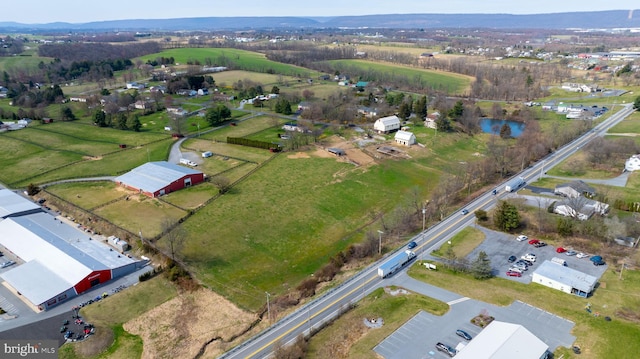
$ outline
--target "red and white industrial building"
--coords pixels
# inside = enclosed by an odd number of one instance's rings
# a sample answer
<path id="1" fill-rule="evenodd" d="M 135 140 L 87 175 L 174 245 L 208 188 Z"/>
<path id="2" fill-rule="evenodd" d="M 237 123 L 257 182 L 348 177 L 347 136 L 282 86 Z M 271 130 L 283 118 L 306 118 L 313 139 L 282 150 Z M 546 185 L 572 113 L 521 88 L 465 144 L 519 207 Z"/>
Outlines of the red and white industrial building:
<path id="1" fill-rule="evenodd" d="M 133 273 L 147 265 L 148 260 L 139 260 L 122 253 L 103 242 L 90 236 L 76 227 L 43 211 L 19 215 L 22 208 L 30 208 L 30 201 L 16 194 L 21 199 L 22 205 L 14 206 L 14 216 L 8 216 L 0 220 L 0 246 L 6 258 L 11 258 L 16 264 L 3 270 L 0 276 L 2 284 L 37 311 L 46 310 L 92 289 L 113 279 Z M 4 205 L 0 195 L 0 207 L 9 208 Z M 15 197 L 7 196 L 14 202 Z"/>
<path id="2" fill-rule="evenodd" d="M 159 161 L 155 162 L 148 162 L 113 180 L 118 184 L 151 197 L 157 197 L 197 184 L 204 181 L 205 176 L 203 172 L 164 161 Z"/>

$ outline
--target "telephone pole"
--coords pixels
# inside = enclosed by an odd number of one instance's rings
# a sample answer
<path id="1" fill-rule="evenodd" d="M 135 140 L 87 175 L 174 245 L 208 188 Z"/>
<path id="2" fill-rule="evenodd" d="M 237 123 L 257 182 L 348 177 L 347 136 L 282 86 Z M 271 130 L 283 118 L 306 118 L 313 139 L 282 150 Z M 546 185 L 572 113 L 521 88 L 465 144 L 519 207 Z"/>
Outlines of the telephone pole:
<path id="1" fill-rule="evenodd" d="M 270 307 L 270 294 L 267 292 L 265 292 L 267 300 L 267 305 L 268 317 L 269 323 L 271 322 Z"/>

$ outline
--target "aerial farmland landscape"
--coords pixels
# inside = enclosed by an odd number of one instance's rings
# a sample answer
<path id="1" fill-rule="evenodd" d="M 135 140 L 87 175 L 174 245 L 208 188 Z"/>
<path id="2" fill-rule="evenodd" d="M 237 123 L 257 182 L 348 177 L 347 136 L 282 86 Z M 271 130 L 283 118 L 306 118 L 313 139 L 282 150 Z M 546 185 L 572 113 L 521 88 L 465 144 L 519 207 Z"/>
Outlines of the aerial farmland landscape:
<path id="1" fill-rule="evenodd" d="M 640 176 L 640 19 L 630 2 L 559 7 L 552 12 L 508 3 L 481 8 L 462 1 L 428 7 L 405 1 L 356 8 L 332 2 L 305 10 L 286 0 L 276 5 L 250 4 L 243 12 L 229 5 L 177 6 L 173 15 L 146 8 L 143 1 L 122 14 L 100 3 L 95 9 L 60 11 L 47 2 L 0 16 L 0 338 L 0 357 L 113 358 L 476 358 L 636 358 L 640 349 Z"/>

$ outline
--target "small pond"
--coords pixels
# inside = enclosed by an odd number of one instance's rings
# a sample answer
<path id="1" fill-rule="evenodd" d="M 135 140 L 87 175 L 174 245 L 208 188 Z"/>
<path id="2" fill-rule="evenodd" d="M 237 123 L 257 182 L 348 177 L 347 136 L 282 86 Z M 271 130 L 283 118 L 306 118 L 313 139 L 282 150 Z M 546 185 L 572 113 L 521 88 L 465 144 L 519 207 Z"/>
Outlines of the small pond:
<path id="1" fill-rule="evenodd" d="M 506 123 L 511 129 L 511 137 L 519 137 L 525 129 L 525 125 L 524 123 L 507 120 L 502 120 L 486 118 L 482 118 L 480 121 L 480 125 L 483 132 L 488 133 L 499 135 L 501 127 Z"/>

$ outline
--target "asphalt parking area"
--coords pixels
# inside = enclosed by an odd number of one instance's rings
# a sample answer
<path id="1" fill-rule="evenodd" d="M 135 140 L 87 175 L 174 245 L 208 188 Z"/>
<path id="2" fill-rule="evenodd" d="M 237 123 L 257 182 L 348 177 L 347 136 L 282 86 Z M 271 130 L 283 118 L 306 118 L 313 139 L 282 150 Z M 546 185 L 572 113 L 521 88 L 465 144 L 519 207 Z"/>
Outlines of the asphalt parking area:
<path id="1" fill-rule="evenodd" d="M 608 266 L 594 266 L 588 258 L 578 258 L 575 256 L 568 256 L 564 253 L 557 253 L 555 246 L 548 245 L 543 247 L 537 248 L 527 242 L 533 237 L 529 237 L 528 240 L 520 242 L 516 240 L 516 235 L 508 234 L 478 227 L 487 237 L 467 258 L 469 261 L 473 261 L 477 256 L 480 251 L 484 251 L 489 257 L 493 270 L 493 275 L 524 283 L 531 283 L 532 274 L 543 261 L 557 257 L 566 260 L 568 267 L 572 268 L 595 277 L 599 279 L 605 271 Z M 512 255 L 519 259 L 527 253 L 532 253 L 536 255 L 536 260 L 532 266 L 522 273 L 522 277 L 510 277 L 506 275 L 506 271 L 512 266 L 508 261 L 508 257 Z"/>

